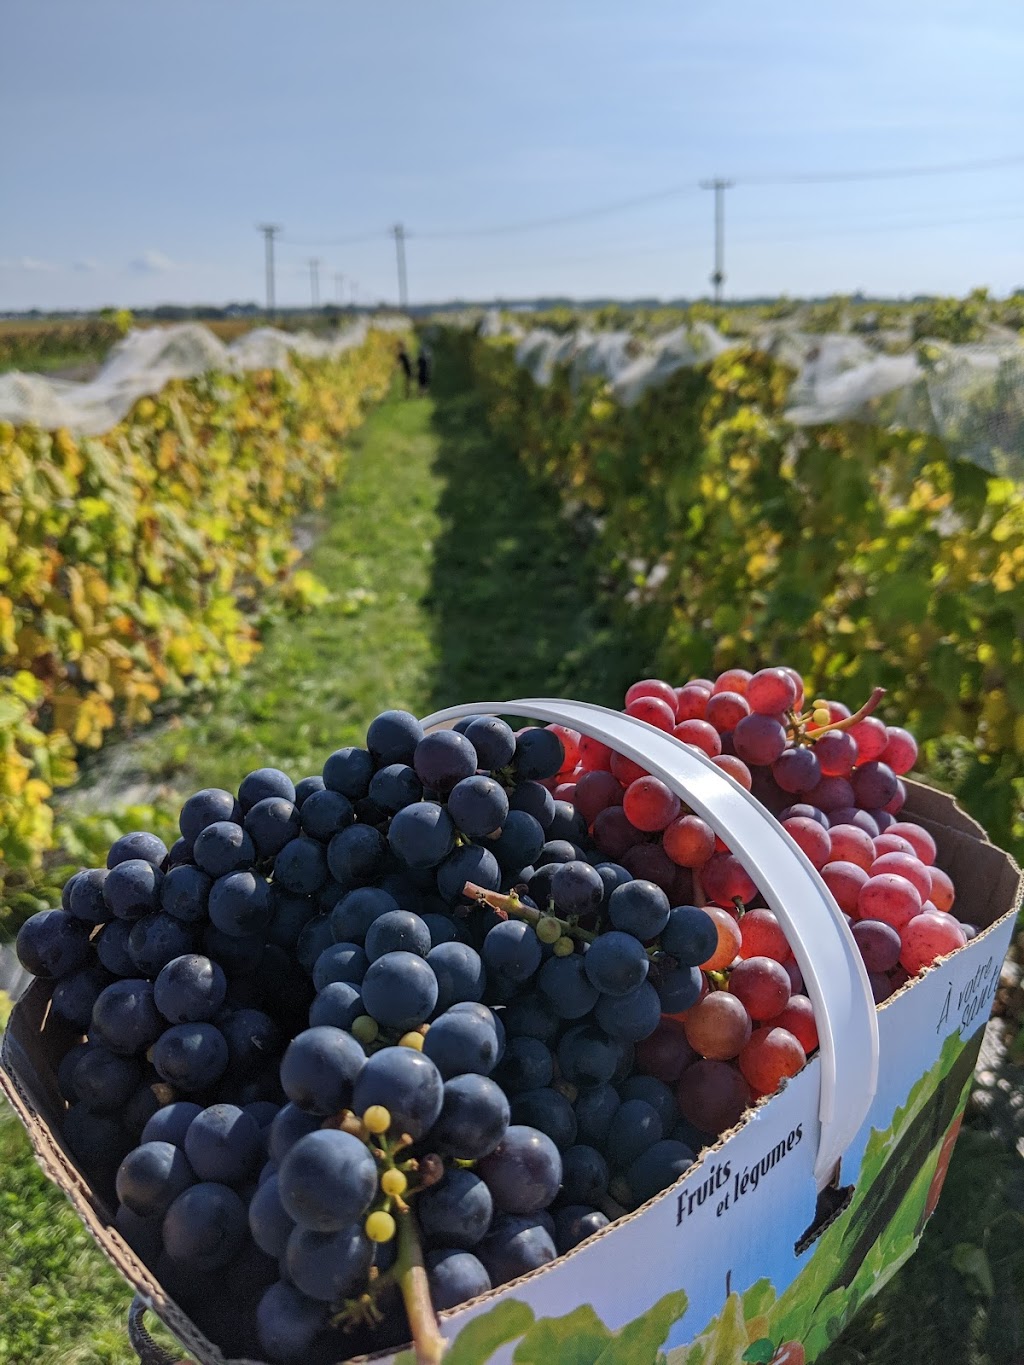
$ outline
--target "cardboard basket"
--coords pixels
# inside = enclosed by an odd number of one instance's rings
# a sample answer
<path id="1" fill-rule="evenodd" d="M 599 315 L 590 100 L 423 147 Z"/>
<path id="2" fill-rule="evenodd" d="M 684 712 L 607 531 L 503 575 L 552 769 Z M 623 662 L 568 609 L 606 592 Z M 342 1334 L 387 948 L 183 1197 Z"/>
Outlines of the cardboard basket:
<path id="1" fill-rule="evenodd" d="M 800 1342 L 809 1361 L 833 1341 L 854 1312 L 912 1254 L 941 1190 L 1021 896 L 1021 872 L 947 796 L 911 781 L 904 814 L 927 828 L 937 842 L 937 862 L 957 884 L 959 915 L 980 927 L 976 938 L 911 981 L 876 1010 L 859 952 L 842 915 L 818 874 L 774 816 L 702 754 L 633 717 L 582 703 L 546 698 L 482 702 L 438 712 L 423 722 L 429 730 L 481 712 L 563 723 L 608 744 L 660 777 L 728 842 L 783 925 L 814 1005 L 821 1047 L 805 1068 L 776 1094 L 753 1107 L 669 1189 L 555 1262 L 440 1316 L 459 1365 L 515 1361 L 547 1365 L 578 1358 L 577 1344 L 585 1336 L 602 1365 L 652 1365 L 662 1352 L 670 1365 L 737 1365 L 756 1342 L 765 1361 L 786 1342 Z M 226 1356 L 178 1306 L 112 1226 L 114 1211 L 76 1168 L 60 1134 L 64 1105 L 54 1080 L 59 1059 L 78 1037 L 49 1014 L 50 983 L 35 982 L 13 1012 L 0 1053 L 0 1084 L 27 1129 L 42 1170 L 63 1190 L 104 1253 L 199 1362 L 221 1365 Z M 411 1354 L 374 1357 L 406 1365 Z"/>

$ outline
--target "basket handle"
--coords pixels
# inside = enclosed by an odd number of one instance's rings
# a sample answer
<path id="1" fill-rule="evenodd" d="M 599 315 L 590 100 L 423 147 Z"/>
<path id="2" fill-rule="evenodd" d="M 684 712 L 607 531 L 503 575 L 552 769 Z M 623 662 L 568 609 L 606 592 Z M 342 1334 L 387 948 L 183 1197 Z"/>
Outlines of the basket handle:
<path id="1" fill-rule="evenodd" d="M 135 1295 L 130 1306 L 128 1314 L 128 1334 L 130 1344 L 142 1365 L 193 1365 L 192 1360 L 177 1355 L 167 1350 L 153 1340 L 144 1324 L 144 1317 L 149 1305 L 139 1295 Z"/>
<path id="2" fill-rule="evenodd" d="M 879 1046 L 876 1008 L 862 958 L 843 915 L 820 875 L 781 824 L 745 789 L 698 750 L 637 718 L 592 704 L 557 698 L 531 698 L 460 705 L 436 712 L 422 721 L 425 729 L 440 728 L 466 716 L 480 714 L 510 715 L 564 724 L 617 750 L 663 781 L 725 841 L 753 880 L 783 927 L 802 972 L 815 1013 L 820 1049 L 819 1135 L 814 1171 L 819 1190 L 831 1183 L 843 1153 L 864 1122 L 877 1087 Z"/>

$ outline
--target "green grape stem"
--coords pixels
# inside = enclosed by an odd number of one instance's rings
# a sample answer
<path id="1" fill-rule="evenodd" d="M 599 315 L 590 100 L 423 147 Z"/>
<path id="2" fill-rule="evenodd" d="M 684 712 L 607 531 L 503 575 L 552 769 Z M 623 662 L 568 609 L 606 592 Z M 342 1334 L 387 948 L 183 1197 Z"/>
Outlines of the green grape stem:
<path id="1" fill-rule="evenodd" d="M 412 1333 L 417 1365 L 440 1365 L 447 1344 L 441 1333 L 431 1300 L 418 1229 L 414 1214 L 410 1212 L 398 1214 L 398 1256 L 393 1272 L 400 1286 Z"/>
<path id="2" fill-rule="evenodd" d="M 515 893 L 506 894 L 488 890 L 468 881 L 463 888 L 463 895 L 508 916 L 520 919 L 535 927 L 542 918 L 554 918 L 561 928 L 562 934 L 583 942 L 592 942 L 598 937 L 595 933 L 583 929 L 546 911 L 541 911 L 525 904 Z"/>

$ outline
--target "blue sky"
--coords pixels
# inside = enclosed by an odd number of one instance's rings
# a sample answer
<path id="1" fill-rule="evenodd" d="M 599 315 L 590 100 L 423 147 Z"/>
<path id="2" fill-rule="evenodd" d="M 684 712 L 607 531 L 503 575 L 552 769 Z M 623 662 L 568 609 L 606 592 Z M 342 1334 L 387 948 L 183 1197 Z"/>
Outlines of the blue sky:
<path id="1" fill-rule="evenodd" d="M 366 302 L 397 296 L 392 223 L 406 223 L 411 299 L 545 294 L 694 296 L 708 290 L 713 196 L 695 187 L 703 176 L 735 176 L 727 201 L 727 294 L 961 292 L 980 284 L 1002 294 L 1024 283 L 1024 162 L 970 173 L 823 184 L 756 184 L 751 178 L 954 163 L 1024 155 L 1024 13 L 1017 0 L 835 4 L 691 0 L 377 0 L 5 0 L 0 15 L 0 309 L 262 299 L 263 249 L 256 222 L 280 222 L 278 301 L 309 302 L 309 256 L 320 257 L 321 296 L 331 299 L 339 271 Z M 564 215 L 676 187 L 682 191 L 629 209 L 513 233 L 445 237 Z"/>

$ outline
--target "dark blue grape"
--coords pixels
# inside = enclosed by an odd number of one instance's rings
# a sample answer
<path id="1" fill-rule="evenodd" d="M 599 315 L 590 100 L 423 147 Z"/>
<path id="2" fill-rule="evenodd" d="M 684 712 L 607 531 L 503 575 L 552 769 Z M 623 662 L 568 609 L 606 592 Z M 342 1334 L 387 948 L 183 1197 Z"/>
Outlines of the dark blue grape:
<path id="1" fill-rule="evenodd" d="M 349 942 L 362 945 L 370 927 L 376 919 L 385 914 L 397 912 L 400 906 L 391 894 L 379 887 L 361 887 L 347 893 L 337 904 L 331 914 L 330 921 L 334 938 L 337 942 Z"/>
<path id="2" fill-rule="evenodd" d="M 592 1146 L 581 1144 L 570 1147 L 562 1153 L 563 1177 L 561 1199 L 571 1204 L 598 1205 L 607 1195 L 610 1176 L 609 1167 L 603 1156 Z"/>
<path id="3" fill-rule="evenodd" d="M 311 794 L 303 805 L 300 816 L 301 828 L 309 837 L 326 843 L 336 834 L 353 823 L 355 815 L 351 802 L 341 793 L 325 789 Z"/>
<path id="4" fill-rule="evenodd" d="M 209 894 L 208 909 L 211 922 L 225 934 L 238 937 L 264 933 L 270 922 L 272 910 L 270 887 L 265 878 L 249 870 L 231 873 L 215 880 Z"/>
<path id="5" fill-rule="evenodd" d="M 425 736 L 417 745 L 411 762 L 424 787 L 446 796 L 458 782 L 475 774 L 479 765 L 476 750 L 467 738 L 452 730 L 440 730 Z"/>
<path id="6" fill-rule="evenodd" d="M 81 1057 L 89 1050 L 102 1045 L 95 1042 L 82 1042 L 73 1045 L 68 1049 L 58 1063 L 56 1074 L 56 1085 L 60 1096 L 70 1104 L 78 1104 L 78 1098 L 73 1081 L 74 1071 Z"/>
<path id="7" fill-rule="evenodd" d="M 200 868 L 214 878 L 221 877 L 233 872 L 250 868 L 256 859 L 256 851 L 251 838 L 241 825 L 226 821 L 218 821 L 203 828 L 196 838 L 194 849 L 195 860 Z"/>
<path id="8" fill-rule="evenodd" d="M 172 1026 L 164 1031 L 154 1044 L 152 1055 L 153 1064 L 163 1079 L 178 1089 L 187 1093 L 206 1090 L 220 1079 L 228 1065 L 228 1048 L 222 1033 L 213 1024 L 200 1022 Z"/>
<path id="9" fill-rule="evenodd" d="M 557 1254 L 552 1236 L 542 1223 L 532 1218 L 497 1216 L 487 1237 L 477 1246 L 476 1251 L 487 1272 L 492 1284 L 496 1286 L 517 1278 L 554 1260 Z"/>
<path id="10" fill-rule="evenodd" d="M 252 1102 L 245 1103 L 241 1107 L 255 1119 L 261 1132 L 269 1129 L 270 1125 L 280 1110 L 280 1106 L 274 1102 L 266 1100 L 257 1100 Z"/>
<path id="11" fill-rule="evenodd" d="M 263 958 L 265 947 L 262 934 L 239 936 L 228 934 L 213 924 L 208 924 L 203 933 L 203 946 L 207 956 L 219 963 L 231 978 L 255 971 Z"/>
<path id="12" fill-rule="evenodd" d="M 45 910 L 36 913 L 26 920 L 19 931 L 16 942 L 16 953 L 23 967 L 34 976 L 46 979 L 56 979 L 67 975 L 83 966 L 89 958 L 91 923 L 59 910 Z"/>
<path id="13" fill-rule="evenodd" d="M 450 1007 L 446 1012 L 451 1014 L 464 1013 L 471 1014 L 487 1023 L 494 1029 L 497 1041 L 499 1061 L 503 1054 L 506 1044 L 506 1030 L 501 1017 L 486 1005 L 476 1002 L 458 1002 Z"/>
<path id="14" fill-rule="evenodd" d="M 333 836 L 327 848 L 327 863 L 331 874 L 340 885 L 350 887 L 368 882 L 379 874 L 384 865 L 387 846 L 383 835 L 377 830 L 365 824 L 352 825 Z"/>
<path id="15" fill-rule="evenodd" d="M 144 1143 L 126 1156 L 118 1170 L 116 1180 L 116 1192 L 122 1203 L 140 1217 L 156 1217 L 165 1214 L 175 1199 L 196 1182 L 196 1176 L 184 1153 L 178 1147 L 166 1142 L 158 1141 Z"/>
<path id="16" fill-rule="evenodd" d="M 601 996 L 594 1011 L 596 1021 L 610 1037 L 632 1043 L 650 1036 L 658 1026 L 661 1018 L 662 1004 L 658 993 L 650 983 L 646 981 L 625 996 Z"/>
<path id="17" fill-rule="evenodd" d="M 285 1155 L 278 1172 L 278 1192 L 285 1211 L 299 1226 L 321 1232 L 338 1231 L 365 1213 L 377 1192 L 378 1173 L 375 1161 L 366 1145 L 352 1135 L 335 1129 L 322 1129 L 299 1139 Z"/>
<path id="18" fill-rule="evenodd" d="M 356 1018 L 367 1013 L 357 986 L 345 981 L 334 981 L 321 988 L 309 1009 L 308 1021 L 311 1027 L 326 1025 L 346 1030 L 350 1029 Z"/>
<path id="19" fill-rule="evenodd" d="M 177 1197 L 166 1212 L 163 1225 L 163 1240 L 166 1251 L 173 1260 L 188 1267 L 190 1274 L 204 1274 L 225 1267 L 242 1248 L 247 1236 L 247 1218 L 245 1205 L 234 1190 L 217 1183 L 204 1182 L 192 1186 Z"/>
<path id="20" fill-rule="evenodd" d="M 658 1112 L 664 1133 L 668 1135 L 679 1121 L 680 1116 L 673 1091 L 668 1085 L 652 1076 L 638 1074 L 630 1077 L 617 1088 L 621 1100 L 636 1099 L 644 1100 Z"/>
<path id="21" fill-rule="evenodd" d="M 51 999 L 51 1010 L 57 1018 L 76 1027 L 79 1032 L 85 1032 L 89 1027 L 95 1002 L 99 995 L 113 980 L 112 974 L 101 966 L 87 965 L 60 979 L 55 986 Z"/>
<path id="22" fill-rule="evenodd" d="M 299 963 L 310 976 L 321 953 L 334 942 L 331 916 L 323 914 L 311 917 L 302 928 L 296 942 L 295 954 Z"/>
<path id="23" fill-rule="evenodd" d="M 454 846 L 455 830 L 452 820 L 444 808 L 434 802 L 420 801 L 405 807 L 394 816 L 388 829 L 388 843 L 399 859 L 412 868 L 429 868 L 439 866 Z"/>
<path id="24" fill-rule="evenodd" d="M 599 1085 L 612 1079 L 621 1058 L 621 1052 L 617 1043 L 595 1024 L 587 1023 L 574 1026 L 564 1034 L 558 1045 L 557 1056 L 562 1077 L 574 1085 L 586 1087 Z"/>
<path id="25" fill-rule="evenodd" d="M 379 959 L 370 965 L 363 979 L 361 991 L 367 1011 L 382 1027 L 404 1032 L 426 1021 L 435 1009 L 438 993 L 437 981 L 431 969 L 422 957 L 407 952 L 396 952 Z"/>
<path id="26" fill-rule="evenodd" d="M 703 976 L 697 966 L 674 969 L 661 969 L 658 974 L 657 991 L 660 1001 L 661 1012 L 667 1014 L 679 1014 L 684 1012 L 698 1001 L 703 985 Z"/>
<path id="27" fill-rule="evenodd" d="M 470 947 L 462 942 L 450 941 L 432 946 L 426 955 L 426 960 L 434 974 L 438 987 L 438 994 L 435 1008 L 442 1013 L 458 1002 L 478 1001 L 482 998 L 486 985 L 486 973 L 480 956 Z"/>
<path id="28" fill-rule="evenodd" d="M 388 1110 L 392 1118 L 390 1132 L 394 1135 L 405 1133 L 417 1141 L 429 1131 L 440 1115 L 443 1098 L 443 1081 L 440 1073 L 429 1057 L 410 1047 L 386 1047 L 368 1059 L 355 1084 L 351 1108 L 361 1117 L 370 1106 L 381 1105 Z"/>
<path id="29" fill-rule="evenodd" d="M 575 916 L 588 916 L 596 913 L 602 905 L 605 888 L 600 874 L 589 864 L 574 860 L 557 866 L 551 881 L 551 892 L 557 913 L 564 918 Z"/>
<path id="30" fill-rule="evenodd" d="M 269 766 L 251 771 L 242 781 L 239 788 L 238 799 L 243 816 L 260 802 L 271 797 L 279 797 L 293 804 L 295 800 L 295 788 L 290 778 L 280 770 Z"/>
<path id="31" fill-rule="evenodd" d="M 646 978 L 649 968 L 649 960 L 641 943 L 631 934 L 613 930 L 599 936 L 590 944 L 584 956 L 584 968 L 589 979 L 604 995 L 625 996 L 638 987 Z"/>
<path id="32" fill-rule="evenodd" d="M 134 978 L 116 981 L 102 991 L 95 1004 L 92 1017 L 90 1034 L 120 1055 L 131 1055 L 144 1050 L 159 1037 L 164 1027 L 164 1021 L 155 1007 L 153 987 L 149 981 Z"/>
<path id="33" fill-rule="evenodd" d="M 537 979 L 538 988 L 561 1019 L 576 1020 L 587 1016 L 597 1003 L 600 993 L 585 974 L 583 955 L 575 953 L 565 957 L 551 957 L 543 965 Z"/>
<path id="34" fill-rule="evenodd" d="M 271 1123 L 268 1141 L 269 1156 L 279 1167 L 286 1154 L 300 1138 L 320 1129 L 321 1117 L 307 1111 L 292 1103 L 285 1103 Z"/>
<path id="35" fill-rule="evenodd" d="M 441 1152 L 461 1160 L 476 1160 L 485 1156 L 496 1148 L 508 1128 L 511 1114 L 509 1102 L 501 1088 L 486 1076 L 475 1074 L 459 1074 L 445 1081 L 442 1110 L 430 1134 L 430 1142 Z"/>
<path id="36" fill-rule="evenodd" d="M 651 881 L 637 879 L 620 886 L 609 896 L 608 903 L 609 916 L 615 929 L 631 935 L 643 943 L 657 938 L 669 921 L 670 903 L 664 891 Z"/>
<path id="37" fill-rule="evenodd" d="M 86 874 L 90 870 L 86 868 L 81 868 L 70 876 L 64 884 L 61 893 L 61 908 L 67 913 L 71 914 L 71 895 L 74 887 L 78 879 Z"/>
<path id="38" fill-rule="evenodd" d="M 162 1217 L 156 1216 L 148 1218 L 142 1217 L 135 1213 L 126 1205 L 122 1204 L 118 1209 L 114 1222 L 114 1227 L 143 1263 L 152 1268 L 156 1263 L 162 1251 Z"/>
<path id="39" fill-rule="evenodd" d="M 487 1232 L 493 1212 L 493 1204 L 489 1189 L 481 1179 L 470 1171 L 456 1167 L 447 1169 L 441 1181 L 423 1191 L 416 1199 L 417 1218 L 426 1241 L 432 1246 L 467 1249 L 479 1242 Z"/>
<path id="40" fill-rule="evenodd" d="M 242 1183 L 255 1173 L 261 1156 L 259 1129 L 255 1119 L 233 1104 L 216 1104 L 203 1110 L 191 1123 L 185 1137 L 185 1153 L 199 1179 L 235 1186 Z"/>
<path id="41" fill-rule="evenodd" d="M 107 869 L 112 869 L 125 861 L 139 859 L 150 863 L 156 868 L 162 868 L 167 857 L 167 849 L 162 840 L 149 832 L 135 831 L 122 836 L 115 841 L 108 853 L 106 863 Z"/>
<path id="42" fill-rule="evenodd" d="M 404 951 L 426 958 L 431 948 L 429 929 L 417 915 L 403 910 L 394 910 L 376 918 L 367 931 L 365 942 L 365 954 L 371 963 L 390 953 Z"/>
<path id="43" fill-rule="evenodd" d="M 431 1251 L 426 1258 L 427 1276 L 431 1301 L 436 1311 L 454 1308 L 464 1302 L 487 1292 L 492 1288 L 492 1283 L 485 1268 L 476 1256 L 467 1251 L 455 1249 Z"/>
<path id="44" fill-rule="evenodd" d="M 660 936 L 660 942 L 662 949 L 676 959 L 681 967 L 698 967 L 712 957 L 718 946 L 718 932 L 713 919 L 706 911 L 694 906 L 685 905 L 672 908 L 669 913 L 668 921 Z"/>
<path id="45" fill-rule="evenodd" d="M 609 1225 L 609 1219 L 600 1211 L 584 1205 L 566 1205 L 555 1213 L 556 1244 L 559 1255 L 564 1255 L 585 1240 Z"/>
<path id="46" fill-rule="evenodd" d="M 361 1047 L 350 1035 L 338 1029 L 321 1026 L 306 1030 L 293 1039 L 285 1052 L 281 1065 L 281 1083 L 289 1099 L 294 1103 L 314 1113 L 329 1115 L 349 1106 L 353 1085 L 364 1066 L 366 1059 Z"/>
<path id="47" fill-rule="evenodd" d="M 197 867 L 186 864 L 171 869 L 164 877 L 160 887 L 160 908 L 166 913 L 184 922 L 200 922 L 206 918 L 209 893 L 213 879 Z"/>
<path id="48" fill-rule="evenodd" d="M 105 869 L 90 869 L 76 874 L 68 899 L 70 913 L 73 917 L 91 925 L 108 922 L 113 916 L 113 912 L 107 903 L 103 891 L 109 872 Z"/>
<path id="49" fill-rule="evenodd" d="M 527 981 L 539 968 L 542 958 L 541 945 L 532 926 L 520 920 L 509 919 L 501 922 L 488 931 L 482 946 L 482 956 L 487 968 L 500 974 L 510 981 L 520 983 Z"/>
<path id="50" fill-rule="evenodd" d="M 366 797 L 375 766 L 373 758 L 367 750 L 355 747 L 347 747 L 338 750 L 328 757 L 323 767 L 323 779 L 327 788 L 342 794 L 353 801 Z"/>
<path id="51" fill-rule="evenodd" d="M 318 1333 L 327 1326 L 329 1313 L 326 1304 L 310 1299 L 287 1282 L 279 1281 L 265 1290 L 256 1310 L 257 1333 L 261 1347 L 270 1361 L 283 1363 L 300 1360 L 306 1357 Z"/>
<path id="52" fill-rule="evenodd" d="M 433 1061 L 445 1079 L 468 1072 L 487 1075 L 493 1070 L 498 1058 L 497 1036 L 492 1026 L 475 1014 L 464 1012 L 448 1012 L 435 1019 L 424 1038 L 423 1053 Z"/>
<path id="53" fill-rule="evenodd" d="M 369 964 L 368 956 L 358 944 L 341 942 L 332 944 L 323 951 L 317 959 L 313 971 L 313 984 L 318 991 L 323 990 L 329 983 L 338 982 L 350 983 L 357 986 L 362 982 Z"/>
<path id="54" fill-rule="evenodd" d="M 162 968 L 154 984 L 154 1000 L 160 1013 L 172 1024 L 203 1021 L 212 1019 L 223 1003 L 227 988 L 226 978 L 222 969 L 208 958 L 197 954 L 187 954 L 172 960 Z"/>
<path id="55" fill-rule="evenodd" d="M 601 878 L 604 887 L 603 902 L 607 905 L 609 897 L 616 888 L 633 880 L 632 876 L 625 868 L 618 864 L 606 861 L 602 861 L 595 864 L 595 869 Z"/>
<path id="56" fill-rule="evenodd" d="M 632 1194 L 634 1207 L 645 1202 L 675 1183 L 689 1168 L 695 1159 L 693 1151 L 681 1142 L 665 1139 L 658 1141 L 646 1148 L 631 1164 L 626 1173 L 626 1181 Z"/>
<path id="57" fill-rule="evenodd" d="M 577 845 L 586 840 L 588 833 L 586 820 L 570 801 L 556 800 L 554 815 L 547 831 L 547 841 L 565 840 Z"/>
<path id="58" fill-rule="evenodd" d="M 217 822 L 230 821 L 240 823 L 242 815 L 241 809 L 233 794 L 222 789 L 209 788 L 200 790 L 188 798 L 180 811 L 179 826 L 182 836 L 193 846 L 199 834 L 204 828 Z"/>
<path id="59" fill-rule="evenodd" d="M 306 799 L 315 792 L 324 790 L 326 785 L 322 776 L 318 775 L 312 775 L 301 779 L 295 785 L 295 806 L 301 811 Z"/>
<path id="60" fill-rule="evenodd" d="M 499 1065 L 493 1077 L 507 1094 L 514 1095 L 520 1092 L 544 1088 L 551 1084 L 554 1073 L 554 1059 L 548 1047 L 536 1039 L 528 1037 L 518 1037 L 510 1040 Z"/>
<path id="61" fill-rule="evenodd" d="M 463 889 L 468 881 L 489 890 L 497 890 L 501 883 L 501 870 L 493 854 L 488 850 L 471 843 L 455 849 L 438 868 L 437 881 L 439 894 L 449 905 L 466 901 Z"/>
<path id="62" fill-rule="evenodd" d="M 547 1087 L 518 1093 L 511 1100 L 512 1118 L 516 1124 L 529 1126 L 547 1134 L 561 1151 L 575 1143 L 577 1135 L 577 1124 L 572 1106 L 566 1097 L 552 1088 Z"/>
<path id="63" fill-rule="evenodd" d="M 311 1298 L 330 1304 L 339 1304 L 365 1286 L 367 1274 L 373 1259 L 373 1245 L 365 1236 L 360 1225 L 351 1224 L 334 1232 L 322 1232 L 298 1226 L 290 1236 L 285 1259 L 288 1273 L 296 1288 Z"/>
<path id="64" fill-rule="evenodd" d="M 492 716 L 472 717 L 462 732 L 477 752 L 479 767 L 492 771 L 507 767 L 513 760 L 516 748 L 516 737 L 510 726 L 499 718 Z"/>
<path id="65" fill-rule="evenodd" d="M 271 886 L 271 918 L 267 930 L 267 941 L 291 952 L 295 950 L 301 931 L 316 913 L 316 904 L 312 898 L 296 895 L 281 888 Z"/>
<path id="66" fill-rule="evenodd" d="M 572 841 L 561 839 L 549 839 L 542 847 L 534 862 L 538 871 L 547 866 L 565 864 L 578 860 L 577 846 Z M 552 866 L 551 877 L 555 875 L 556 867 Z"/>
<path id="67" fill-rule="evenodd" d="M 139 973 L 148 977 L 155 977 L 166 964 L 175 958 L 191 952 L 195 937 L 193 930 L 190 926 L 171 916 L 161 913 L 147 915 L 133 923 L 128 938 L 128 951 Z"/>
<path id="68" fill-rule="evenodd" d="M 380 714 L 371 722 L 367 734 L 367 747 L 378 768 L 395 763 L 410 763 L 417 745 L 423 738 L 422 727 L 416 717 L 403 710 L 389 710 Z"/>
<path id="69" fill-rule="evenodd" d="M 645 1151 L 663 1138 L 663 1126 L 657 1110 L 641 1098 L 623 1101 L 612 1120 L 605 1144 L 605 1154 L 612 1167 L 619 1171 L 625 1171 Z"/>
<path id="70" fill-rule="evenodd" d="M 229 1062 L 232 1079 L 236 1082 L 252 1079 L 270 1063 L 277 1063 L 282 1041 L 280 1027 L 268 1014 L 258 1008 L 242 1007 L 223 1011 L 216 1021 L 228 1046 Z"/>
<path id="71" fill-rule="evenodd" d="M 521 810 L 510 810 L 504 823 L 500 837 L 489 845 L 502 870 L 511 873 L 532 864 L 543 848 L 545 836 L 544 830 L 532 814 Z"/>
<path id="72" fill-rule="evenodd" d="M 544 831 L 548 829 L 554 817 L 555 807 L 553 794 L 539 782 L 525 779 L 517 784 L 510 795 L 510 810 L 528 813 L 535 819 Z"/>
<path id="73" fill-rule="evenodd" d="M 160 907 L 161 891 L 164 874 L 150 862 L 140 858 L 122 861 L 107 874 L 102 886 L 103 899 L 114 917 L 133 921 L 146 914 L 156 912 Z"/>
<path id="74" fill-rule="evenodd" d="M 397 763 L 382 767 L 372 778 L 369 789 L 369 797 L 386 813 L 393 814 L 399 810 L 422 799 L 423 785 L 415 770 L 410 765 Z"/>
<path id="75" fill-rule="evenodd" d="M 523 994 L 512 1000 L 501 1016 L 509 1037 L 526 1036 L 536 1038 L 548 1045 L 553 1044 L 559 1032 L 561 1021 L 550 1002 L 538 992 Z"/>
<path id="76" fill-rule="evenodd" d="M 325 884 L 328 874 L 327 858 L 323 848 L 317 840 L 303 836 L 292 840 L 281 849 L 274 861 L 273 875 L 275 883 L 296 894 L 313 895 Z"/>
<path id="77" fill-rule="evenodd" d="M 436 912 L 422 913 L 421 917 L 427 926 L 430 933 L 432 947 L 457 941 L 462 941 L 459 937 L 459 929 L 454 920 L 447 914 Z"/>
<path id="78" fill-rule="evenodd" d="M 457 783 L 448 795 L 447 806 L 449 814 L 460 831 L 471 838 L 482 838 L 500 831 L 509 814 L 508 797 L 499 783 L 487 776 L 474 774 Z"/>
<path id="79" fill-rule="evenodd" d="M 272 858 L 292 840 L 298 837 L 301 831 L 299 811 L 294 803 L 281 796 L 269 796 L 260 800 L 248 810 L 244 818 L 244 827 L 250 836 L 260 860 Z"/>
<path id="80" fill-rule="evenodd" d="M 79 1058 L 72 1075 L 72 1084 L 77 1098 L 98 1113 L 118 1112 L 123 1110 L 141 1080 L 141 1069 L 135 1059 L 119 1055 L 100 1043 L 89 1047 Z"/>
<path id="81" fill-rule="evenodd" d="M 191 1122 L 202 1110 L 200 1105 L 187 1101 L 175 1101 L 164 1106 L 151 1116 L 142 1130 L 141 1143 L 159 1141 L 183 1147 L 185 1135 Z"/>
<path id="82" fill-rule="evenodd" d="M 547 1135 L 529 1127 L 511 1125 L 497 1148 L 478 1163 L 477 1173 L 488 1185 L 496 1208 L 510 1213 L 531 1214 L 548 1207 L 557 1195 L 562 1180 L 562 1165 L 558 1149 Z"/>
<path id="83" fill-rule="evenodd" d="M 248 1217 L 250 1231 L 257 1246 L 266 1254 L 278 1260 L 285 1254 L 288 1239 L 295 1225 L 280 1199 L 278 1177 L 273 1173 L 259 1185 L 249 1204 Z"/>
<path id="84" fill-rule="evenodd" d="M 123 1124 L 136 1140 L 141 1141 L 141 1134 L 147 1123 L 174 1094 L 173 1089 L 153 1073 L 153 1079 L 144 1079 L 135 1090 L 124 1107 L 122 1118 Z"/>
<path id="85" fill-rule="evenodd" d="M 93 942 L 99 962 L 109 972 L 116 977 L 133 977 L 137 970 L 129 952 L 128 941 L 132 925 L 128 922 L 115 920 L 103 926 Z"/>
<path id="86" fill-rule="evenodd" d="M 556 776 L 561 770 L 565 760 L 564 748 L 557 734 L 552 730 L 542 727 L 529 727 L 517 736 L 516 751 L 514 757 L 514 765 L 519 779 L 544 779 Z"/>

